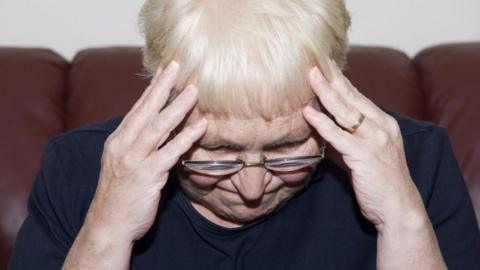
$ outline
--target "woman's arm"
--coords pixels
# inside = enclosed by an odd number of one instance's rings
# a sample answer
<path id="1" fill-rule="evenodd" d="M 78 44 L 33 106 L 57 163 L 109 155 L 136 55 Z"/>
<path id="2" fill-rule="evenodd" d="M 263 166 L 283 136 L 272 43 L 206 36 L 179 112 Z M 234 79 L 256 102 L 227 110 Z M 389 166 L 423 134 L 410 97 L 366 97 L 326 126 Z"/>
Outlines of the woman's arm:
<path id="1" fill-rule="evenodd" d="M 377 269 L 395 270 L 398 269 L 423 269 L 428 270 L 433 269 L 438 270 L 447 269 L 444 261 L 431 223 L 429 219 L 418 192 L 412 192 L 413 197 L 400 200 L 396 208 L 390 210 L 393 219 L 389 221 L 381 226 L 377 226 Z"/>

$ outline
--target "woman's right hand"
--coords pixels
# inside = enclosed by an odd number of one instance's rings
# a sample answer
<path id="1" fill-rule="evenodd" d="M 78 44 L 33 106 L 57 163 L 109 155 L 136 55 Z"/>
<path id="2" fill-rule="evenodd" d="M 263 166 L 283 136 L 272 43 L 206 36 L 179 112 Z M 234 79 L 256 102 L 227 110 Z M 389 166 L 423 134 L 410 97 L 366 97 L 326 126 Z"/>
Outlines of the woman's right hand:
<path id="1" fill-rule="evenodd" d="M 152 225 L 157 213 L 162 190 L 166 183 L 169 175 L 169 171 L 177 162 L 180 157 L 205 133 L 207 125 L 204 118 L 194 124 L 185 128 L 176 136 L 164 145 L 171 132 L 180 124 L 187 114 L 195 105 L 198 99 L 198 90 L 192 85 L 188 86 L 169 106 L 164 107 L 172 89 L 176 83 L 180 65 L 173 60 L 163 72 L 158 70 L 150 85 L 128 113 L 115 131 L 110 135 L 106 141 L 101 162 L 101 170 L 97 189 L 86 218 L 83 229 L 94 231 L 96 235 L 132 243 L 142 237 Z"/>

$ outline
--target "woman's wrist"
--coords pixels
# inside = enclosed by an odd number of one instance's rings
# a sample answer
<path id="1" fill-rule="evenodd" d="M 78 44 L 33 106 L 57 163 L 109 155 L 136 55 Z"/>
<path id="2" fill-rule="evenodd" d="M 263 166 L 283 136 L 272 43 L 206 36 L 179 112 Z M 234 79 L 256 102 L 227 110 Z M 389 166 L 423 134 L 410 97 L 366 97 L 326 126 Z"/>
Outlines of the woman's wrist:
<path id="1" fill-rule="evenodd" d="M 113 233 L 96 226 L 91 226 L 91 223 L 85 222 L 75 240 L 65 260 L 62 270 L 91 269 L 128 269 L 133 246 L 133 242 L 122 237 L 118 237 Z"/>
<path id="2" fill-rule="evenodd" d="M 393 218 L 385 223 L 376 226 L 379 235 L 392 234 L 409 234 L 421 232 L 429 229 L 429 226 L 431 226 L 428 215 L 420 210 L 411 210 L 406 213 L 403 213 L 394 219 Z"/>
<path id="3" fill-rule="evenodd" d="M 377 269 L 386 269 L 390 270 L 395 269 L 447 269 L 437 242 L 436 236 L 426 211 L 412 211 L 394 223 L 387 223 L 378 231 L 377 250 Z"/>
<path id="4" fill-rule="evenodd" d="M 390 201 L 385 203 L 385 215 L 381 224 L 376 224 L 377 231 L 380 234 L 391 232 L 397 233 L 408 232 L 414 232 L 424 230 L 431 226 L 429 218 L 418 190 L 414 186 L 410 191 L 403 194 L 398 193 L 396 196 L 392 196 Z"/>
<path id="5" fill-rule="evenodd" d="M 94 213 L 95 211 L 91 208 L 88 213 L 84 223 L 80 232 L 85 239 L 90 242 L 95 243 L 100 247 L 104 247 L 106 248 L 111 245 L 119 247 L 128 248 L 132 248 L 134 241 L 134 236 L 127 233 L 122 229 L 120 224 L 114 226 L 105 221 L 104 219 Z"/>
<path id="6" fill-rule="evenodd" d="M 94 244 L 100 249 L 108 249 L 111 247 L 126 249 L 132 249 L 134 241 L 129 237 L 107 227 L 100 226 L 90 225 L 85 224 L 82 228 L 80 233 L 86 242 Z"/>

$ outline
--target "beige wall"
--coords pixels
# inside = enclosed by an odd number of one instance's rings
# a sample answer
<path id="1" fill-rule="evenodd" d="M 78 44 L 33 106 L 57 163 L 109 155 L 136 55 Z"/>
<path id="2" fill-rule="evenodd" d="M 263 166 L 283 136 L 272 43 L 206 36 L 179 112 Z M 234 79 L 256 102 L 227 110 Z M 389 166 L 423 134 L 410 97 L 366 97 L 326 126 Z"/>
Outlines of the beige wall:
<path id="1" fill-rule="evenodd" d="M 17 46 L 38 46 L 52 48 L 66 57 L 71 58 L 79 49 L 95 46 L 124 45 L 142 45 L 142 39 L 136 28 L 136 16 L 143 0 L 0 0 L 0 46 L 10 45 Z M 352 44 L 382 45 L 400 49 L 412 55 L 427 46 L 445 42 L 480 40 L 480 0 L 345 0 L 353 18 L 351 37 Z"/>

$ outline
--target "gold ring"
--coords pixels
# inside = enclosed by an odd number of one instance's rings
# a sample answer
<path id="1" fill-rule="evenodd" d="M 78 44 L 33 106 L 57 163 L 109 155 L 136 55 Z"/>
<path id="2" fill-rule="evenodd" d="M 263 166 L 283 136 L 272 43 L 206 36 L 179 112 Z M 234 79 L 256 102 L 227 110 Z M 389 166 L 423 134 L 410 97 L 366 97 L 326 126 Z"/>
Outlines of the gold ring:
<path id="1" fill-rule="evenodd" d="M 347 131 L 352 134 L 356 132 L 356 131 L 360 126 L 363 122 L 365 118 L 364 114 L 360 113 L 360 115 L 357 121 L 352 127 L 348 128 L 346 128 Z"/>

